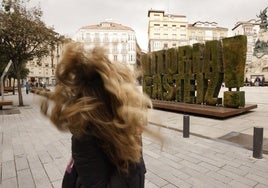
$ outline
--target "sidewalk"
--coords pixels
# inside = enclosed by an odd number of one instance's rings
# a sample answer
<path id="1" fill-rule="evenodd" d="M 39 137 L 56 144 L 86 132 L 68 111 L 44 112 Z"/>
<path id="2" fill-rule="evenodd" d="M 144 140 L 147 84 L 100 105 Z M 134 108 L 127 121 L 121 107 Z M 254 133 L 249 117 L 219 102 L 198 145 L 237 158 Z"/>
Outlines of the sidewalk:
<path id="1" fill-rule="evenodd" d="M 228 118 L 222 120 L 222 119 L 209 118 L 195 115 L 189 115 L 190 119 L 190 131 L 192 135 L 201 136 L 207 138 L 215 139 L 221 141 L 228 139 L 245 147 L 248 148 L 252 146 L 253 135 L 254 127 L 263 127 L 264 145 L 265 151 L 268 152 L 268 91 L 268 87 L 245 87 L 240 89 L 246 91 L 246 104 L 256 104 L 259 106 L 257 108 L 250 111 L 241 115 Z M 152 124 L 167 127 L 171 129 L 183 132 L 183 114 L 164 111 L 158 110 L 151 110 L 150 113 L 149 120 Z M 224 94 L 220 93 L 220 97 Z"/>
<path id="2" fill-rule="evenodd" d="M 249 87 L 244 89 L 246 90 L 246 102 L 258 104 L 258 108 L 249 113 L 223 120 L 194 116 L 190 115 L 190 138 L 182 138 L 183 114 L 168 112 L 157 110 L 150 110 L 149 120 L 151 128 L 161 133 L 166 139 L 164 146 L 161 150 L 160 143 L 146 135 L 143 136 L 144 153 L 144 157 L 147 168 L 146 179 L 146 188 L 155 188 L 162 187 L 166 188 L 181 187 L 240 187 L 268 187 L 268 156 L 264 154 L 262 159 L 256 159 L 252 157 L 252 151 L 230 142 L 223 141 L 220 137 L 233 133 L 241 134 L 252 135 L 254 126 L 260 126 L 264 127 L 264 137 L 268 138 L 267 132 L 268 112 L 268 88 Z M 63 174 L 67 163 L 70 157 L 70 134 L 60 132 L 45 118 L 40 114 L 38 103 L 41 98 L 30 93 L 29 95 L 24 94 L 24 107 L 4 107 L 5 114 L 0 116 L 0 188 L 60 188 Z M 16 106 L 18 96 L 8 95 L 4 99 L 13 100 Z"/>

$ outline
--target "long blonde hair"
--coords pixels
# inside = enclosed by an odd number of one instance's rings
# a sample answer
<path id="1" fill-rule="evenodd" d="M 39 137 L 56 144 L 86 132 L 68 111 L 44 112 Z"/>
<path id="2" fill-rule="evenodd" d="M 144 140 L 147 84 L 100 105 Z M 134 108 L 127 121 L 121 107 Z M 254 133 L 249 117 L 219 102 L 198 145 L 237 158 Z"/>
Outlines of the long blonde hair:
<path id="1" fill-rule="evenodd" d="M 92 50 L 85 50 L 84 46 L 80 43 L 70 43 L 65 49 L 61 61 L 57 66 L 56 73 L 57 84 L 53 92 L 46 95 L 48 99 L 43 102 L 41 106 L 41 111 L 48 116 L 58 129 L 64 131 L 69 130 L 78 138 L 82 135 L 92 135 L 98 138 L 101 142 L 101 146 L 106 154 L 121 172 L 127 172 L 129 164 L 138 162 L 141 158 L 141 151 L 140 136 L 142 131 L 146 130 L 147 120 L 147 110 L 151 105 L 151 100 L 138 89 L 134 72 L 124 65 L 119 63 L 111 63 L 108 59 L 103 49 L 99 48 L 95 48 Z M 50 107 L 49 99 L 54 102 L 52 107 Z"/>

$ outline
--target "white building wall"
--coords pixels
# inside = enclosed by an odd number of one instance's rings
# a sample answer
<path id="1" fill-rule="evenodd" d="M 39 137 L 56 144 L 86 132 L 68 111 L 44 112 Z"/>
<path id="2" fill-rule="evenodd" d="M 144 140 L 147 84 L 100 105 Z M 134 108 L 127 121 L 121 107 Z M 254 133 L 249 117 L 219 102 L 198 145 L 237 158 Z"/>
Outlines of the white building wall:
<path id="1" fill-rule="evenodd" d="M 80 29 L 75 35 L 75 40 L 81 42 L 85 44 L 86 48 L 91 49 L 97 46 L 104 47 L 107 51 L 107 55 L 108 57 L 111 62 L 119 62 L 127 64 L 133 71 L 136 64 L 136 38 L 135 33 L 133 30 L 121 29 L 115 28 L 114 30 L 112 27 L 108 29 L 107 28 L 99 29 L 92 28 L 84 29 Z M 112 23 L 106 23 L 109 24 L 114 24 Z"/>
<path id="2" fill-rule="evenodd" d="M 56 85 L 55 74 L 56 67 L 60 59 L 60 57 L 63 47 L 65 43 L 63 42 L 61 43 L 59 43 L 55 50 L 51 52 L 51 54 L 47 56 L 42 58 L 40 62 L 38 61 L 40 60 L 35 59 L 31 61 L 27 62 L 26 66 L 29 70 L 30 71 L 26 79 L 26 81 L 28 81 L 32 82 L 32 84 L 40 86 L 41 85 L 47 85 L 45 86 L 52 85 Z"/>
<path id="3" fill-rule="evenodd" d="M 246 35 L 247 37 L 247 53 L 246 64 L 250 64 L 252 62 L 254 50 L 255 44 L 257 40 L 258 36 L 259 28 L 259 21 L 257 21 L 254 19 L 251 20 L 238 22 L 232 30 L 234 36 L 237 35 Z"/>
<path id="4" fill-rule="evenodd" d="M 222 38 L 227 37 L 228 29 L 226 28 L 217 27 L 217 22 L 201 22 L 199 21 L 195 23 L 190 25 L 187 20 L 186 16 L 180 15 L 169 15 L 171 14 L 166 15 L 164 11 L 154 10 L 149 10 L 148 13 L 149 20 L 148 27 L 148 38 L 149 50 L 150 52 L 187 45 L 191 45 L 195 43 L 202 43 L 207 40 L 218 40 Z"/>

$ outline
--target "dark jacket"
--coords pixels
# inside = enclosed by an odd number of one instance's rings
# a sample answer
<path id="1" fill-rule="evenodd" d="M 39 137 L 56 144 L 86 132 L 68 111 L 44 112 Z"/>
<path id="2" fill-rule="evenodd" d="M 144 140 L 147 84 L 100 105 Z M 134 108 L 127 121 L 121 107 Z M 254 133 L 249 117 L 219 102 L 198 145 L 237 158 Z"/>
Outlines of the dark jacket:
<path id="1" fill-rule="evenodd" d="M 81 139 L 76 139 L 73 135 L 72 140 L 72 156 L 74 160 L 74 166 L 77 172 L 78 176 L 78 183 L 77 187 L 84 188 L 144 188 L 145 171 L 145 167 L 143 159 L 140 164 L 131 164 L 130 166 L 128 175 L 123 175 L 119 173 L 109 159 L 102 150 L 99 145 L 98 141 L 95 137 L 89 136 L 85 137 Z"/>

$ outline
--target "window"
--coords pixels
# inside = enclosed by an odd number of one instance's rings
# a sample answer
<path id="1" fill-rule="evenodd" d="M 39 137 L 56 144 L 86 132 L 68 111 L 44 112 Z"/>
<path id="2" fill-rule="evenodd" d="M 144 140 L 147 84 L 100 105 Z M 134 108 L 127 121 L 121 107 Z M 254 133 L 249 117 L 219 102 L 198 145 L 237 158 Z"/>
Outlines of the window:
<path id="1" fill-rule="evenodd" d="M 126 62 L 126 55 L 123 55 L 123 62 Z"/>
<path id="2" fill-rule="evenodd" d="M 165 33 L 164 35 L 164 39 L 168 39 L 168 34 Z"/>
<path id="3" fill-rule="evenodd" d="M 92 40 L 91 35 L 90 33 L 86 33 L 82 36 L 82 40 L 89 41 L 91 41 Z"/>
<path id="4" fill-rule="evenodd" d="M 195 38 L 195 32 L 191 32 L 190 39 L 190 40 L 194 40 Z"/>
<path id="5" fill-rule="evenodd" d="M 132 61 L 132 55 L 129 55 L 129 61 Z"/>
<path id="6" fill-rule="evenodd" d="M 203 33 L 201 32 L 199 32 L 197 38 L 197 40 L 202 41 L 203 39 Z"/>
<path id="7" fill-rule="evenodd" d="M 108 33 L 104 33 L 104 41 L 107 42 L 109 41 L 109 38 Z"/>
<path id="8" fill-rule="evenodd" d="M 101 26 L 104 27 L 110 27 L 112 25 L 109 23 L 102 23 Z"/>
<path id="9" fill-rule="evenodd" d="M 100 40 L 100 38 L 99 33 L 95 33 L 94 36 L 94 42 L 99 42 Z"/>
<path id="10" fill-rule="evenodd" d="M 251 54 L 247 54 L 247 59 L 246 57 L 247 61 L 252 61 L 252 55 Z"/>
<path id="11" fill-rule="evenodd" d="M 181 40 L 186 40 L 186 34 L 181 34 L 180 37 Z"/>
<path id="12" fill-rule="evenodd" d="M 156 49 L 160 49 L 161 45 L 161 43 L 157 41 L 155 42 L 154 43 L 154 48 Z"/>
<path id="13" fill-rule="evenodd" d="M 166 43 L 164 43 L 164 49 L 167 49 L 168 48 L 168 44 Z"/>
<path id="14" fill-rule="evenodd" d="M 129 50 L 132 51 L 134 50 L 134 43 L 130 43 L 128 47 Z"/>
<path id="15" fill-rule="evenodd" d="M 135 35 L 129 34 L 128 37 L 129 40 L 135 40 Z"/>
<path id="16" fill-rule="evenodd" d="M 127 45 L 125 44 L 122 45 L 122 51 L 121 49 L 122 53 L 127 53 Z"/>
<path id="17" fill-rule="evenodd" d="M 125 34 L 122 34 L 121 42 L 122 41 L 123 42 L 127 42 L 127 34 L 123 33 Z"/>
<path id="18" fill-rule="evenodd" d="M 180 25 L 180 29 L 183 31 L 186 30 L 186 26 L 184 25 Z"/>
<path id="19" fill-rule="evenodd" d="M 113 54 L 118 53 L 117 45 L 114 45 L 112 51 Z"/>
<path id="20" fill-rule="evenodd" d="M 169 30 L 168 29 L 168 25 L 166 24 L 163 25 L 165 31 Z"/>
<path id="21" fill-rule="evenodd" d="M 154 29 L 155 31 L 159 31 L 160 29 L 160 24 L 154 24 Z"/>
<path id="22" fill-rule="evenodd" d="M 159 39 L 160 37 L 160 33 L 154 33 L 154 37 L 155 39 Z"/>
<path id="23" fill-rule="evenodd" d="M 117 33 L 113 33 L 113 42 L 118 42 L 118 37 Z"/>

